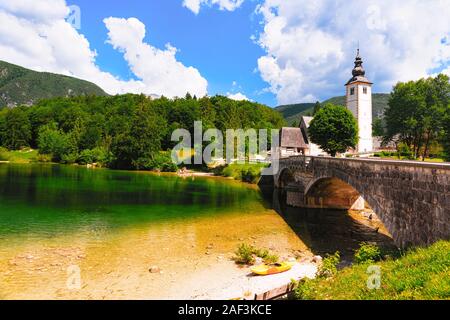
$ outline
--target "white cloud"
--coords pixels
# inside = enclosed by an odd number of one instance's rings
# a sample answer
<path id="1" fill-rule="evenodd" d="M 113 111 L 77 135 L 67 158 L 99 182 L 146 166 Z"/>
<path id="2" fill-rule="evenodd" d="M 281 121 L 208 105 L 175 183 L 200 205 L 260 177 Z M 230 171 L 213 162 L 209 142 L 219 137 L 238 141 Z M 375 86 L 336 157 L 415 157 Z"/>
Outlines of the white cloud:
<path id="1" fill-rule="evenodd" d="M 147 93 L 163 94 L 170 97 L 177 96 L 183 96 L 188 92 L 200 96 L 205 96 L 207 93 L 207 82 L 200 74 L 198 70 L 192 67 L 187 67 L 176 60 L 176 56 L 177 49 L 168 44 L 165 50 L 161 50 L 143 42 L 145 35 L 145 25 L 135 18 L 126 19 L 112 18 L 107 18 L 104 22 L 108 30 L 109 42 L 114 48 L 119 50 L 124 53 L 124 57 L 133 73 L 142 80 L 145 85 Z"/>
<path id="2" fill-rule="evenodd" d="M 343 94 L 343 86 L 350 77 L 358 41 L 359 41 L 368 77 L 376 83 L 376 89 L 380 91 L 389 91 L 395 82 L 419 78 L 433 73 L 446 67 L 450 61 L 450 46 L 442 40 L 450 35 L 450 1 L 429 0 L 394 1 L 390 0 L 364 1 L 353 0 L 344 2 L 320 0 L 315 1 L 303 0 L 266 0 L 256 9 L 262 16 L 264 29 L 257 41 L 267 54 L 258 60 L 258 68 L 262 77 L 270 86 L 270 91 L 277 95 L 278 102 L 282 104 L 328 98 L 336 94 Z"/>
<path id="3" fill-rule="evenodd" d="M 207 93 L 207 82 L 195 68 L 185 66 L 176 60 L 176 49 L 170 46 L 164 50 L 160 50 L 142 42 L 145 35 L 145 26 L 136 19 L 129 19 L 105 20 L 110 22 L 109 41 L 117 49 L 121 50 L 131 69 L 140 80 L 123 81 L 111 74 L 103 71 L 97 66 L 95 61 L 97 53 L 91 49 L 89 41 L 64 19 L 70 11 L 64 0 L 0 0 L 0 59 L 35 70 L 59 73 L 68 75 L 94 82 L 111 94 L 128 92 L 165 95 L 171 97 L 175 95 L 183 95 L 188 91 L 201 97 Z"/>
<path id="4" fill-rule="evenodd" d="M 215 5 L 219 6 L 219 9 L 222 10 L 233 11 L 241 6 L 244 1 L 245 0 L 183 0 L 183 6 L 189 9 L 194 13 L 197 14 L 200 12 L 200 8 L 203 6 L 211 6 Z"/>
<path id="5" fill-rule="evenodd" d="M 240 101 L 251 101 L 248 97 L 243 94 L 239 92 L 237 93 L 227 93 L 227 97 L 233 100 Z"/>

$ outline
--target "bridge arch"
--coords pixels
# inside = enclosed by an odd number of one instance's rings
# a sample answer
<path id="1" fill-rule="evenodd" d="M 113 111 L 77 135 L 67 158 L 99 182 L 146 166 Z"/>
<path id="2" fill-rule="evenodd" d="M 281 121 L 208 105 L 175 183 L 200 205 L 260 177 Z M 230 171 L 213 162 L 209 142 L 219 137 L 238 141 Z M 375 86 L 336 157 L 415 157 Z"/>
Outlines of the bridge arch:
<path id="1" fill-rule="evenodd" d="M 285 169 L 282 169 L 279 175 L 277 180 L 277 184 L 278 188 L 284 189 L 290 187 L 295 186 L 296 182 L 295 180 L 294 171 L 288 168 L 283 168 Z"/>
<path id="2" fill-rule="evenodd" d="M 344 159 L 321 157 L 307 157 L 303 156 L 289 158 L 280 160 L 280 174 L 274 177 L 275 186 L 287 189 L 287 204 L 293 206 L 309 206 L 309 204 L 323 204 L 327 195 L 326 190 L 330 191 L 338 185 L 348 192 L 347 199 L 352 199 L 358 194 L 363 197 L 385 226 L 398 246 L 405 247 L 412 245 L 428 245 L 439 239 L 450 239 L 450 164 L 440 164 L 381 160 L 373 159 Z M 316 196 L 323 199 L 310 200 Z M 287 177 L 285 172 L 290 172 Z"/>

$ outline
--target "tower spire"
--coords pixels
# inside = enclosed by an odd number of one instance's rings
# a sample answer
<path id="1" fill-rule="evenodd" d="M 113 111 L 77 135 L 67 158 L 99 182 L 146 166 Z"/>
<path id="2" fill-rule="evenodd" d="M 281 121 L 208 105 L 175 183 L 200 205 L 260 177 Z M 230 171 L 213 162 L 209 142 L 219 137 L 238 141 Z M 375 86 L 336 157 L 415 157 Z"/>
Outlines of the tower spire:
<path id="1" fill-rule="evenodd" d="M 362 65 L 363 63 L 363 61 L 360 55 L 359 43 L 358 42 L 357 55 L 355 59 L 355 66 L 352 72 L 353 77 L 357 77 L 360 76 L 364 77 L 365 75 L 365 71 Z"/>

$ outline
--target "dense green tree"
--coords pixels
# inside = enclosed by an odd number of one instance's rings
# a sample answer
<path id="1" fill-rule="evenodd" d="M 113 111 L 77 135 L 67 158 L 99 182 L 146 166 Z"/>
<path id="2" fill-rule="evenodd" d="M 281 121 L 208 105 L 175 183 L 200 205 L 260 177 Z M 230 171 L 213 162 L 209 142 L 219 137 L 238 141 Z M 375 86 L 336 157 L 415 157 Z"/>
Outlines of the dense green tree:
<path id="1" fill-rule="evenodd" d="M 443 134 L 441 140 L 444 149 L 445 157 L 447 161 L 450 161 L 450 105 L 448 105 L 446 109 L 446 115 L 443 122 Z"/>
<path id="2" fill-rule="evenodd" d="M 270 107 L 247 101 L 235 101 L 223 96 L 198 98 L 188 95 L 184 98 L 168 99 L 164 97 L 157 99 L 151 99 L 143 95 L 126 94 L 106 97 L 86 96 L 48 99 L 39 101 L 36 105 L 26 108 L 19 108 L 14 114 L 19 113 L 25 128 L 28 116 L 30 130 L 25 130 L 24 140 L 33 147 L 39 147 L 42 154 L 52 154 L 55 161 L 86 164 L 91 161 L 105 163 L 111 166 L 126 169 L 153 169 L 174 170 L 171 162 L 166 166 L 163 162 L 171 158 L 164 152 L 174 147 L 175 143 L 171 141 L 171 135 L 174 129 L 187 129 L 193 133 L 194 121 L 202 121 L 204 130 L 216 127 L 225 133 L 226 129 L 252 128 L 257 129 L 277 129 L 286 124 L 281 115 Z M 0 110 L 0 143 L 4 144 L 6 135 L 10 127 L 18 128 L 17 121 L 6 122 L 10 109 Z"/>
<path id="3" fill-rule="evenodd" d="M 131 124 L 126 131 L 116 137 L 113 142 L 112 151 L 116 158 L 114 165 L 119 168 L 125 168 L 144 169 L 148 167 L 148 164 L 161 149 L 161 140 L 167 126 L 163 118 L 156 114 L 146 102 L 138 105 L 132 117 Z"/>
<path id="4" fill-rule="evenodd" d="M 444 75 L 440 75 L 434 78 L 422 79 L 405 83 L 398 83 L 394 88 L 389 101 L 389 106 L 385 113 L 386 123 L 386 131 L 385 140 L 390 141 L 395 139 L 402 143 L 406 144 L 412 150 L 414 158 L 418 158 L 420 154 L 424 160 L 427 155 L 431 144 L 441 139 L 444 129 L 444 122 L 443 121 L 446 109 L 450 101 L 450 87 L 449 78 Z"/>
<path id="5" fill-rule="evenodd" d="M 311 123 L 309 130 L 312 142 L 320 146 L 325 151 L 334 157 L 338 153 L 343 153 L 352 148 L 356 148 L 358 141 L 358 128 L 356 120 L 351 112 L 347 108 L 340 106 L 336 106 L 331 104 L 327 104 L 318 112 Z"/>
<path id="6" fill-rule="evenodd" d="M 27 114 L 26 107 L 16 107 L 18 108 L 9 109 L 5 116 L 4 122 L 4 126 L 2 138 L 4 146 L 10 149 L 17 150 L 23 147 L 29 146 L 31 138 L 31 125 Z"/>
<path id="7" fill-rule="evenodd" d="M 315 116 L 320 110 L 322 106 L 320 102 L 318 101 L 317 101 L 314 106 L 313 112 L 313 116 Z"/>
<path id="8" fill-rule="evenodd" d="M 40 128 L 38 136 L 38 142 L 39 152 L 42 154 L 51 155 L 53 161 L 59 162 L 66 156 L 72 153 L 73 149 L 71 146 L 70 136 L 58 129 L 56 123 L 51 123 Z"/>
<path id="9" fill-rule="evenodd" d="M 382 119 L 378 118 L 376 118 L 373 120 L 372 131 L 374 133 L 372 133 L 374 137 L 383 137 L 385 134 L 384 124 Z"/>

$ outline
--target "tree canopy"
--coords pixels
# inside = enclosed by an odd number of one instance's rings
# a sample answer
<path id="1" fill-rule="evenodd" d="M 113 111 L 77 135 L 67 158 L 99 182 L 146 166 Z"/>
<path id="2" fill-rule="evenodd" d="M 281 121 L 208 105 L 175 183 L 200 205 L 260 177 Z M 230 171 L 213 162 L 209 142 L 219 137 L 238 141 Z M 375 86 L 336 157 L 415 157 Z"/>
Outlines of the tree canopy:
<path id="1" fill-rule="evenodd" d="M 309 132 L 312 142 L 320 146 L 325 151 L 334 157 L 338 153 L 343 153 L 352 148 L 356 148 L 358 141 L 358 126 L 356 120 L 351 112 L 346 108 L 342 106 L 338 106 L 331 104 L 326 104 L 325 106 L 321 107 L 310 124 Z"/>
<path id="2" fill-rule="evenodd" d="M 164 97 L 157 99 L 152 99 L 142 95 L 125 94 L 110 97 L 98 96 L 83 96 L 43 100 L 30 107 L 7 108 L 0 110 L 0 145 L 12 149 L 19 149 L 23 147 L 39 148 L 41 152 L 51 154 L 54 161 L 85 163 L 90 160 L 101 162 L 110 167 L 125 169 L 151 169 L 159 166 L 158 161 L 167 161 L 168 157 L 160 153 L 170 150 L 177 143 L 170 141 L 173 129 L 187 129 L 193 134 L 195 121 L 203 121 L 203 129 L 216 128 L 225 132 L 226 129 L 277 129 L 286 124 L 278 112 L 264 105 L 247 101 L 235 101 L 223 96 L 205 97 L 200 99 L 188 95 L 184 98 L 168 99 Z"/>
<path id="3" fill-rule="evenodd" d="M 386 130 L 385 141 L 396 141 L 409 147 L 414 158 L 421 156 L 424 160 L 429 152 L 430 146 L 434 143 L 442 141 L 449 138 L 448 133 L 446 136 L 445 124 L 446 114 L 449 114 L 450 94 L 450 88 L 449 77 L 441 74 L 434 78 L 421 79 L 417 81 L 412 81 L 404 83 L 398 83 L 394 88 L 389 101 L 389 106 L 385 113 L 386 125 Z"/>

